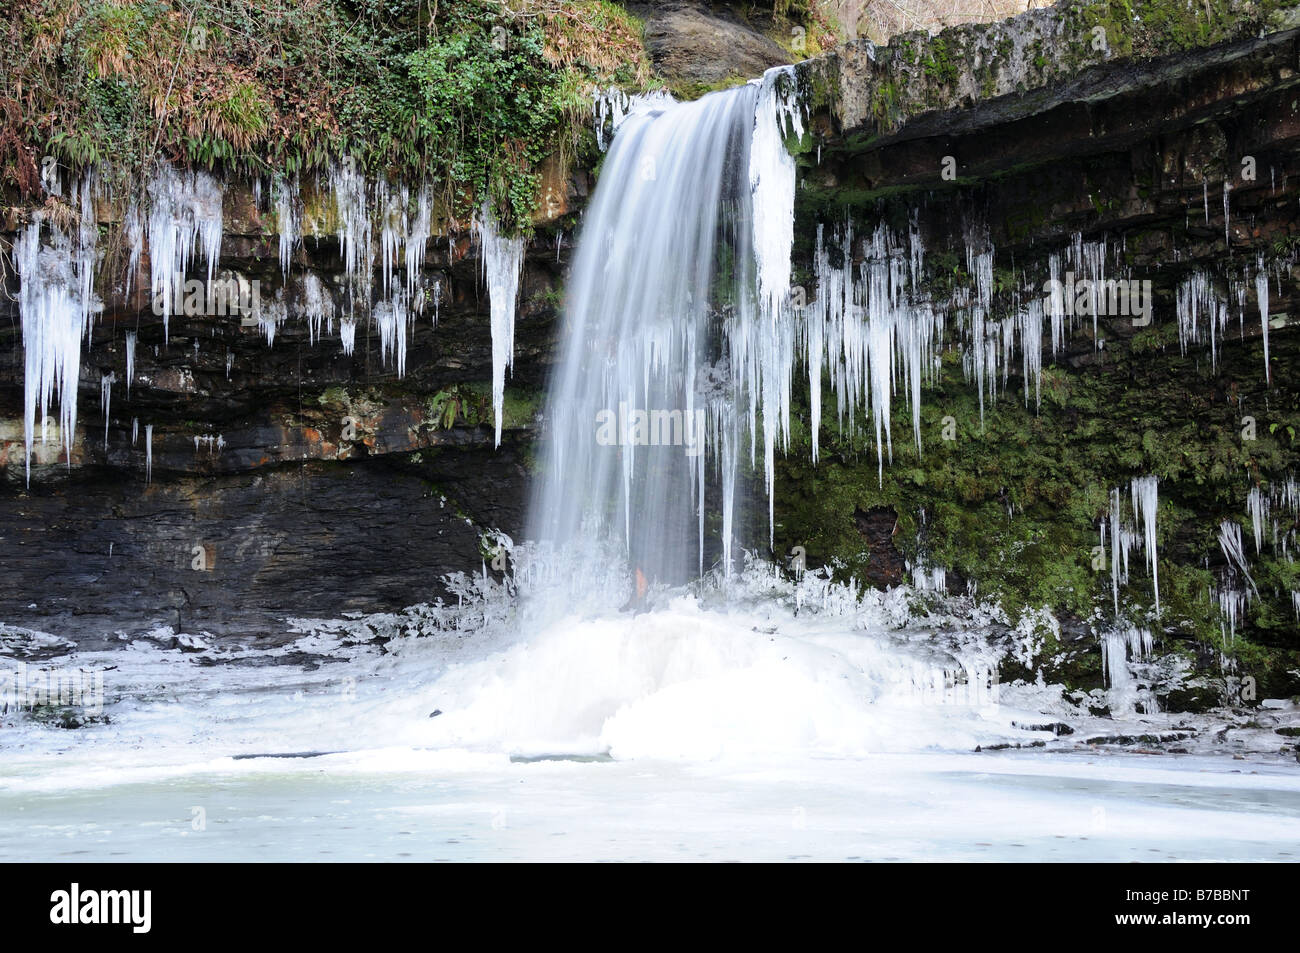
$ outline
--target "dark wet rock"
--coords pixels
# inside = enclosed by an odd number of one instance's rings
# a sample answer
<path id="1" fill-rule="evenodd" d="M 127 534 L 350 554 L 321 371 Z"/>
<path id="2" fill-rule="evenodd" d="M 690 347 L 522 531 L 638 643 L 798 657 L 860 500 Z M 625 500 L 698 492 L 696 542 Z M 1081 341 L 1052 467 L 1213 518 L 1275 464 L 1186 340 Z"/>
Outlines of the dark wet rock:
<path id="1" fill-rule="evenodd" d="M 1204 713 L 1222 704 L 1222 696 L 1218 690 L 1209 686 L 1186 685 L 1182 687 L 1175 688 L 1159 696 L 1164 710 L 1195 713 Z"/>
<path id="2" fill-rule="evenodd" d="M 1074 733 L 1074 729 L 1065 723 L 1059 722 L 1054 722 L 1042 724 L 1023 724 L 1013 721 L 1012 726 L 1023 730 L 1034 731 L 1049 731 L 1058 737 L 1066 735 L 1070 735 Z"/>
<path id="3" fill-rule="evenodd" d="M 975 752 L 1030 748 L 1041 748 L 1046 746 L 1046 742 L 1040 740 L 1024 744 L 1018 743 L 1002 743 L 991 745 L 976 745 Z"/>
<path id="4" fill-rule="evenodd" d="M 885 506 L 866 510 L 858 507 L 853 514 L 854 523 L 865 544 L 868 554 L 868 559 L 862 574 L 870 584 L 878 588 L 884 588 L 902 583 L 906 569 L 905 560 L 894 545 L 894 536 L 898 523 L 897 513 Z"/>
<path id="5" fill-rule="evenodd" d="M 1164 733 L 1150 733 L 1138 735 L 1099 735 L 1085 739 L 1085 743 L 1091 745 L 1118 745 L 1122 746 L 1139 745 L 1151 745 L 1184 740 L 1194 735 L 1190 732 L 1166 732 Z"/>

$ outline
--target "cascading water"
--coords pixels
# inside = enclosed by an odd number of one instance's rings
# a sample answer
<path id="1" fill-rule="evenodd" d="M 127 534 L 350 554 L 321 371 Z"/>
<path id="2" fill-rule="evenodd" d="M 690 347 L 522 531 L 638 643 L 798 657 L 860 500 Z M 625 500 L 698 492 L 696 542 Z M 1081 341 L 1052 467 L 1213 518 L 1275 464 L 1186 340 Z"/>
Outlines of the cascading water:
<path id="1" fill-rule="evenodd" d="M 746 438 L 754 439 L 760 406 L 769 486 L 778 423 L 786 419 L 795 324 L 787 319 L 795 169 L 781 139 L 787 127 L 799 131 L 791 70 L 778 68 L 757 83 L 680 104 L 660 98 L 630 104 L 607 159 L 578 244 L 572 275 L 560 363 L 549 392 L 544 472 L 532 508 L 532 537 L 578 547 L 587 539 L 620 540 L 632 566 L 652 580 L 679 583 L 705 568 L 706 461 L 713 463 L 723 518 L 721 551 L 729 561 L 735 520 L 736 461 Z"/>

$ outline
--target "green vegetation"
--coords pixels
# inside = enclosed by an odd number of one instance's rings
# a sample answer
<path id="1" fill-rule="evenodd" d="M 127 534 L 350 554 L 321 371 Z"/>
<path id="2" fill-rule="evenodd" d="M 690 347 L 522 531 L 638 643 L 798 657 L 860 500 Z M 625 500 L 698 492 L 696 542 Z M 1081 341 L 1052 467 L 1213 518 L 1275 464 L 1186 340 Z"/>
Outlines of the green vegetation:
<path id="1" fill-rule="evenodd" d="M 982 423 L 974 386 L 964 380 L 959 352 L 945 351 L 940 378 L 922 391 L 920 455 L 912 439 L 911 409 L 900 393 L 892 407 L 893 457 L 878 476 L 874 427 L 860 424 L 855 434 L 839 433 L 832 409 L 824 412 L 819 463 L 811 464 L 806 388 L 796 388 L 792 440 L 788 454 L 778 458 L 776 550 L 804 546 L 811 565 L 831 565 L 840 578 L 865 577 L 874 557 L 854 515 L 883 506 L 898 515 L 892 545 L 907 559 L 946 567 L 956 579 L 976 582 L 979 594 L 998 600 L 1014 619 L 1023 608 L 1047 607 L 1069 624 L 1114 618 L 1108 549 L 1099 555 L 1099 523 L 1108 512 L 1111 489 L 1120 488 L 1127 515 L 1129 482 L 1150 473 L 1159 477 L 1159 615 L 1140 551 L 1134 554 L 1119 600 L 1123 616 L 1162 635 L 1163 644 L 1194 657 L 1204 646 L 1232 657 L 1260 683 L 1261 698 L 1300 692 L 1300 636 L 1290 592 L 1300 591 L 1300 565 L 1275 555 L 1270 543 L 1256 556 L 1244 505 L 1251 486 L 1284 480 L 1300 467 L 1300 387 L 1275 372 L 1272 389 L 1264 389 L 1261 344 L 1221 348 L 1219 368 L 1212 373 L 1204 354 L 1179 355 L 1176 324 L 1158 319 L 1128 341 L 1108 334 L 1104 360 L 1081 370 L 1045 365 L 1041 409 L 1013 371 L 1010 388 L 986 405 Z M 1219 524 L 1227 518 L 1242 523 L 1258 592 L 1234 638 L 1228 638 L 1212 591 L 1223 559 L 1217 538 Z M 954 256 L 931 255 L 929 288 L 937 296 L 961 276 Z M 1272 342 L 1274 368 L 1300 362 L 1300 339 L 1278 334 Z M 1004 306 L 1010 304 L 1010 272 L 997 271 Z M 1253 435 L 1242 431 L 1245 414 L 1259 418 Z"/>
<path id="2" fill-rule="evenodd" d="M 490 382 L 458 383 L 437 392 L 425 401 L 424 426 L 432 430 L 448 430 L 457 425 L 468 427 L 493 426 L 494 422 Z M 518 388 L 506 387 L 502 406 L 503 429 L 525 428 L 532 426 L 540 405 L 541 395 L 522 392 Z"/>
<path id="3" fill-rule="evenodd" d="M 0 45 L 0 190 L 14 188 L 22 198 L 36 195 L 43 156 L 81 167 L 110 159 L 118 175 L 136 174 L 157 157 L 240 173 L 315 171 L 350 155 L 370 171 L 435 182 L 449 207 L 461 212 L 490 197 L 508 226 L 526 227 L 536 200 L 538 164 L 553 154 L 568 162 L 583 149 L 590 86 L 614 83 L 637 89 L 650 80 L 639 24 L 619 5 L 603 0 L 556 3 L 539 0 L 93 0 L 13 0 Z"/>

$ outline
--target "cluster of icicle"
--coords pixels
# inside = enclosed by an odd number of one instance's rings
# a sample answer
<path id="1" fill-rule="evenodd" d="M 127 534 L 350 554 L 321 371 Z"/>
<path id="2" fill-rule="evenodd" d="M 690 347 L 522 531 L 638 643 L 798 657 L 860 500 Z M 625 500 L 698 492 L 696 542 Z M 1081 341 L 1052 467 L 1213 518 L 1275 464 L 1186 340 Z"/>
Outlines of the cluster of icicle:
<path id="1" fill-rule="evenodd" d="M 425 311 L 430 297 L 420 281 L 420 271 L 432 230 L 433 201 L 427 182 L 413 196 L 408 186 L 391 183 L 381 175 L 372 184 L 353 161 L 332 168 L 329 179 L 336 213 L 336 228 L 344 270 L 344 302 L 339 310 L 341 347 L 348 356 L 354 351 L 358 318 L 369 314 L 380 334 L 380 357 L 386 366 L 394 367 L 399 377 L 405 376 L 408 332 L 415 319 Z M 302 311 L 308 322 L 310 340 L 333 333 L 334 301 L 318 280 L 310 276 L 303 283 Z M 301 213 L 292 206 L 297 188 L 281 187 L 278 216 L 281 220 L 281 260 L 287 280 L 293 241 L 286 242 L 285 233 L 295 234 Z M 379 296 L 374 300 L 376 257 L 379 271 Z M 396 282 L 399 261 L 404 272 L 404 283 Z"/>
<path id="2" fill-rule="evenodd" d="M 1133 626 L 1125 626 L 1103 634 L 1101 643 L 1105 683 L 1110 692 L 1113 709 L 1117 712 L 1131 711 L 1140 705 L 1147 714 L 1156 711 L 1156 698 L 1150 690 L 1139 692 L 1134 675 L 1130 666 L 1130 661 L 1142 662 L 1151 658 L 1154 650 L 1154 636 L 1149 630 Z"/>
<path id="3" fill-rule="evenodd" d="M 79 221 L 69 229 L 38 211 L 18 238 L 14 250 L 14 260 L 21 281 L 18 301 L 21 318 L 25 356 L 24 377 L 24 428 L 26 477 L 29 483 L 31 460 L 38 417 L 42 444 L 49 438 L 49 407 L 56 393 L 60 402 L 58 424 L 67 458 L 71 462 L 77 416 L 76 398 L 81 366 L 82 339 L 89 341 L 95 317 L 102 307 L 92 288 L 98 258 L 97 241 L 98 233 L 94 204 L 98 192 L 96 175 L 87 172 L 73 190 Z M 60 194 L 57 177 L 48 184 L 52 193 Z M 42 242 L 42 229 L 49 230 L 49 242 Z M 102 385 L 102 395 L 112 385 Z"/>
<path id="4" fill-rule="evenodd" d="M 38 416 L 42 443 L 48 439 L 50 403 L 57 392 L 60 404 L 59 421 L 67 463 L 71 465 L 77 415 L 77 391 L 80 377 L 83 339 L 89 347 L 95 316 L 103 308 L 93 289 L 99 259 L 96 200 L 109 197 L 103 174 L 93 169 L 82 173 L 70 197 L 75 202 L 76 222 L 71 227 L 38 210 L 17 241 L 15 259 L 20 281 L 19 301 L 25 356 L 24 380 L 25 392 L 24 425 L 26 473 L 28 482 Z M 147 237 L 150 251 L 151 296 L 160 306 L 166 338 L 178 284 L 201 253 L 210 285 L 218 263 L 222 230 L 222 187 L 212 176 L 202 172 L 181 172 L 159 162 L 147 187 L 148 215 L 142 215 L 139 201 L 130 202 L 121 228 L 127 252 L 126 293 L 130 292 Z M 107 449 L 112 386 L 118 381 L 115 372 L 100 376 L 101 410 L 105 420 L 104 445 Z M 128 399 L 134 376 L 137 332 L 126 333 L 126 390 Z M 63 195 L 57 169 L 42 179 L 50 195 Z M 147 425 L 146 476 L 152 477 L 152 425 Z M 138 435 L 138 421 L 133 431 L 133 445 Z"/>
<path id="5" fill-rule="evenodd" d="M 1252 532 L 1254 554 L 1259 557 L 1266 545 L 1271 546 L 1274 557 L 1293 562 L 1300 531 L 1295 527 L 1300 512 L 1300 484 L 1292 477 L 1276 483 L 1266 483 L 1252 487 L 1247 496 L 1246 509 Z M 1227 563 L 1211 593 L 1220 609 L 1225 644 L 1230 646 L 1251 602 L 1258 600 L 1260 594 L 1250 570 L 1250 557 L 1241 526 L 1236 520 L 1226 519 L 1220 525 L 1217 538 Z M 1300 592 L 1291 591 L 1291 601 L 1300 620 Z"/>
<path id="6" fill-rule="evenodd" d="M 1150 630 L 1127 623 L 1120 617 L 1119 594 L 1121 586 L 1128 584 L 1131 552 L 1139 546 L 1143 549 L 1146 565 L 1152 581 L 1156 617 L 1160 615 L 1157 538 L 1158 479 L 1153 474 L 1131 480 L 1129 495 L 1130 505 L 1126 514 L 1123 495 L 1118 487 L 1111 490 L 1109 515 L 1100 524 L 1102 551 L 1106 550 L 1108 539 L 1115 617 L 1114 627 L 1100 634 L 1105 680 L 1117 710 L 1133 710 L 1139 699 L 1129 662 L 1149 659 L 1153 654 L 1154 636 Z M 1148 692 L 1140 700 L 1146 712 L 1155 711 L 1155 697 Z M 1131 522 L 1124 517 L 1131 513 Z"/>
<path id="7" fill-rule="evenodd" d="M 1221 341 L 1225 337 L 1233 311 L 1238 319 L 1238 335 L 1244 339 L 1248 320 L 1258 320 L 1261 331 L 1266 384 L 1271 385 L 1271 369 L 1269 357 L 1269 338 L 1270 280 L 1280 283 L 1287 269 L 1283 262 L 1268 264 L 1261 253 L 1252 265 L 1246 264 L 1239 275 L 1227 281 L 1225 289 L 1221 289 L 1213 276 L 1203 270 L 1196 270 L 1178 284 L 1176 295 L 1176 314 L 1181 352 L 1186 355 L 1189 345 L 1209 343 L 1212 369 L 1217 369 Z M 1256 300 L 1256 313 L 1248 316 L 1247 291 L 1253 287 Z"/>
<path id="8" fill-rule="evenodd" d="M 594 130 L 598 147 L 603 152 L 607 150 L 613 135 L 627 118 L 636 110 L 672 102 L 672 96 L 666 90 L 640 94 L 630 94 L 616 87 L 598 88 L 592 90 L 592 113 Z"/>
<path id="9" fill-rule="evenodd" d="M 1123 496 L 1118 488 L 1112 489 L 1109 516 L 1101 521 L 1100 527 L 1102 551 L 1106 549 L 1109 537 L 1109 554 L 1115 614 L 1119 616 L 1119 598 L 1120 586 L 1128 584 L 1130 552 L 1136 547 L 1142 547 L 1152 582 L 1156 616 L 1160 614 L 1157 537 L 1158 481 L 1154 474 L 1132 480 L 1130 487 L 1131 506 L 1128 511 L 1132 516 L 1132 522 L 1125 519 L 1126 514 L 1123 504 Z"/>
<path id="10" fill-rule="evenodd" d="M 343 353 L 353 354 L 358 319 L 368 314 L 379 332 L 381 361 L 405 376 L 409 327 L 431 302 L 435 325 L 442 289 L 438 280 L 428 289 L 419 278 L 432 228 L 433 200 L 427 183 L 415 192 L 380 177 L 371 181 L 349 161 L 333 169 L 329 175 L 345 278 L 342 305 L 315 272 L 305 272 L 292 302 L 283 288 L 272 298 L 258 299 L 256 324 L 270 347 L 292 308 L 304 318 L 312 345 L 334 332 L 336 319 Z M 13 254 L 21 281 L 19 299 L 25 354 L 25 433 L 27 478 L 38 428 L 42 444 L 49 439 L 54 420 L 47 412 L 56 395 L 61 403 L 57 423 L 70 465 L 76 422 L 82 339 L 89 343 L 94 317 L 102 307 L 93 289 L 99 259 L 96 199 L 109 197 L 102 176 L 91 170 L 83 174 L 69 197 L 79 216 L 71 227 L 38 210 L 20 236 Z M 159 161 L 142 195 L 129 201 L 121 229 L 127 257 L 125 291 L 128 295 L 148 243 L 151 296 L 163 320 L 165 342 L 180 284 L 201 259 L 209 293 L 218 270 L 223 229 L 223 184 L 207 172 L 180 170 Z M 481 243 L 491 299 L 493 346 L 493 395 L 499 444 L 505 372 L 511 361 L 515 307 L 524 240 L 502 236 L 487 206 L 474 221 L 474 233 Z M 278 176 L 271 180 L 271 195 L 279 236 L 279 260 L 287 289 L 295 248 L 302 242 L 302 204 L 297 180 Z M 137 332 L 127 332 L 125 385 L 128 399 L 134 378 Z M 107 420 L 115 374 L 101 378 L 101 407 Z M 63 195 L 58 170 L 42 178 L 51 195 Z M 379 294 L 372 302 L 377 267 Z M 233 358 L 227 353 L 227 376 Z"/>

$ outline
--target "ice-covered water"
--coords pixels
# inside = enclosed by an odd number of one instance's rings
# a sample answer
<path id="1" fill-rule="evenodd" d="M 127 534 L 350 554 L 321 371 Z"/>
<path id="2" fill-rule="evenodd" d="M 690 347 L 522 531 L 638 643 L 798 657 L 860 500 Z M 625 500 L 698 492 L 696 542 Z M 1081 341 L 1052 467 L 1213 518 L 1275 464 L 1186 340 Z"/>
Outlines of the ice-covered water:
<path id="1" fill-rule="evenodd" d="M 7 859 L 438 859 L 1285 860 L 1300 857 L 1300 773 L 1277 756 L 1269 732 L 1223 712 L 1197 717 L 1153 713 L 1095 717 L 1051 686 L 992 682 L 990 620 L 968 609 L 960 626 L 945 614 L 909 618 L 906 593 L 872 594 L 859 605 L 850 593 L 810 577 L 800 593 L 768 571 L 752 569 L 732 579 L 731 590 L 666 594 L 640 615 L 601 609 L 547 620 L 491 583 L 468 589 L 460 606 L 334 621 L 304 620 L 275 648 L 234 644 L 160 628 L 106 652 L 77 652 L 60 639 L 0 629 L 6 657 L 39 666 L 102 672 L 102 719 L 73 731 L 38 723 L 9 706 L 0 756 L 0 857 Z M 1183 755 L 1091 745 L 1116 735 L 1185 737 Z M 1137 640 L 1110 657 L 1111 672 L 1121 672 Z M 1282 711 L 1278 719 L 1300 723 L 1300 711 Z"/>

